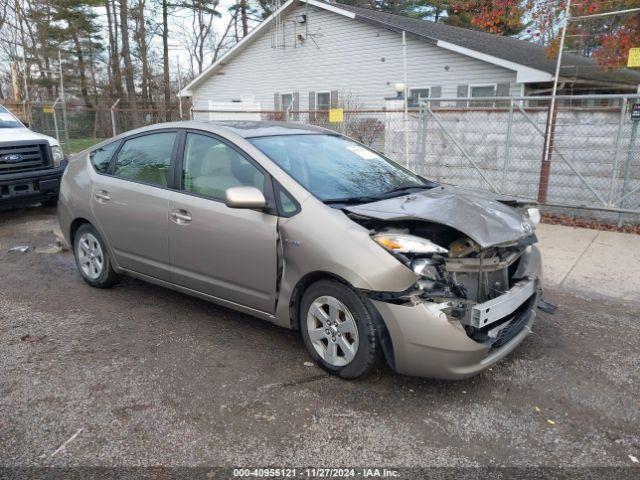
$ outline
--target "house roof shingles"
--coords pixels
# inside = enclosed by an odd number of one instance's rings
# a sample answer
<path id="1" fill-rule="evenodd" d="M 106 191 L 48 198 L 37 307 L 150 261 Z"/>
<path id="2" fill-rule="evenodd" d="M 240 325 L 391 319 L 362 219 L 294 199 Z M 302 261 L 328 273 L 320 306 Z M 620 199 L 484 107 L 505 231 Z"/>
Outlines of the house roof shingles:
<path id="1" fill-rule="evenodd" d="M 439 40 L 545 72 L 555 74 L 556 62 L 555 58 L 549 58 L 544 47 L 523 40 L 422 20 L 342 4 L 332 3 L 335 7 L 354 13 L 357 19 L 397 31 L 403 31 L 435 44 Z M 640 73 L 627 69 L 612 70 L 601 67 L 592 59 L 569 53 L 564 53 L 560 74 L 562 79 L 580 79 L 599 83 L 635 86 L 640 84 Z"/>

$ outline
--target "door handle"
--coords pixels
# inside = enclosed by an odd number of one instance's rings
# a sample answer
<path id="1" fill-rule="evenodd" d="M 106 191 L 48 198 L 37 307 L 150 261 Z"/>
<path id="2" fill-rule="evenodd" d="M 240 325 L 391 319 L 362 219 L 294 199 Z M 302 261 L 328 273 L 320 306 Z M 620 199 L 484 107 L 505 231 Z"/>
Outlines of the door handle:
<path id="1" fill-rule="evenodd" d="M 181 210 L 173 210 L 169 215 L 171 220 L 180 225 L 183 225 L 191 222 L 192 218 L 189 212 L 185 210 L 179 209 Z"/>
<path id="2" fill-rule="evenodd" d="M 100 190 L 96 192 L 95 191 L 94 196 L 98 202 L 103 203 L 109 201 L 111 197 L 110 196 L 109 192 L 108 192 L 104 190 Z"/>

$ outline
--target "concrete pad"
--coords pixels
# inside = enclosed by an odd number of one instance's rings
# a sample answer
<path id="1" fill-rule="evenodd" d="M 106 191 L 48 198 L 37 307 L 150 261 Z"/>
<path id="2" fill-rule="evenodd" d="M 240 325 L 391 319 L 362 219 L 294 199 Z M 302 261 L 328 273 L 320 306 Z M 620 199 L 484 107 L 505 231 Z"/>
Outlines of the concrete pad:
<path id="1" fill-rule="evenodd" d="M 543 268 L 544 281 L 546 285 L 560 285 L 574 267 L 580 258 L 597 236 L 600 231 L 588 229 L 547 224 L 540 224 L 536 232 L 539 239 L 543 257 Z"/>
<path id="2" fill-rule="evenodd" d="M 640 236 L 632 234 L 601 231 L 563 281 L 562 285 L 570 289 L 596 293 L 600 295 L 632 301 L 640 301 Z"/>

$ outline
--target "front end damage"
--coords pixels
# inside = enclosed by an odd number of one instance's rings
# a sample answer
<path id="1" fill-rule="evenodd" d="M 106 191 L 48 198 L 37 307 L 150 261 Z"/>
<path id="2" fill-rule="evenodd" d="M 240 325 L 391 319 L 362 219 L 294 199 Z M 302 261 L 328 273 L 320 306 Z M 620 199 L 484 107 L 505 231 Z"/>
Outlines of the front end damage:
<path id="1" fill-rule="evenodd" d="M 369 229 L 373 238 L 421 278 L 403 292 L 366 292 L 383 319 L 390 335 L 393 352 L 386 357 L 398 373 L 436 378 L 459 379 L 472 376 L 504 357 L 518 345 L 529 333 L 536 317 L 535 308 L 541 298 L 541 258 L 531 224 L 512 238 L 497 244 L 480 243 L 457 228 L 416 218 L 374 218 L 349 211 L 350 218 Z M 402 249 L 402 240 L 414 238 L 424 239 L 433 244 L 434 248 Z"/>

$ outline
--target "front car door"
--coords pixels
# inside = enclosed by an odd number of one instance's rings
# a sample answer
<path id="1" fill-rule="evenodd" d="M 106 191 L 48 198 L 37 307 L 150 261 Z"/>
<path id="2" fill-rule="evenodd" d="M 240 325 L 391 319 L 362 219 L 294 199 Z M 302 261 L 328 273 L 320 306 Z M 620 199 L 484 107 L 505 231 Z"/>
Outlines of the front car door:
<path id="1" fill-rule="evenodd" d="M 177 135 L 176 130 L 148 132 L 125 139 L 111 163 L 108 175 L 97 175 L 93 187 L 91 202 L 93 213 L 113 252 L 118 265 L 128 270 L 166 281 L 170 281 L 170 271 L 167 227 L 171 177 L 171 162 L 175 152 Z"/>
<path id="2" fill-rule="evenodd" d="M 183 153 L 176 166 L 182 189 L 171 194 L 169 209 L 169 243 L 172 282 L 183 287 L 263 312 L 273 313 L 275 309 L 277 276 L 277 215 L 257 210 L 228 208 L 224 202 L 226 188 L 241 186 L 253 186 L 262 189 L 268 199 L 272 197 L 269 193 L 271 185 L 269 176 L 249 158 L 232 144 L 216 136 L 190 131 L 184 139 Z"/>

